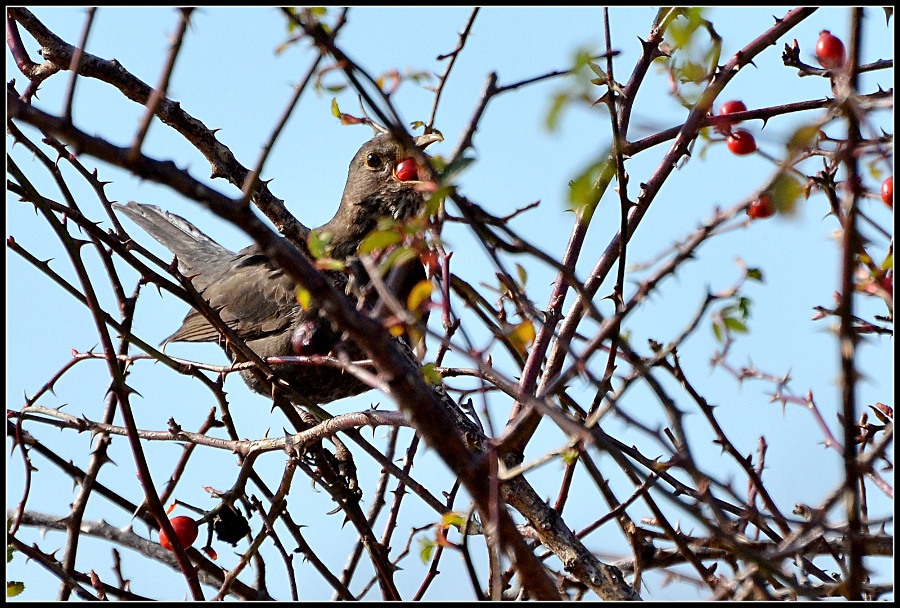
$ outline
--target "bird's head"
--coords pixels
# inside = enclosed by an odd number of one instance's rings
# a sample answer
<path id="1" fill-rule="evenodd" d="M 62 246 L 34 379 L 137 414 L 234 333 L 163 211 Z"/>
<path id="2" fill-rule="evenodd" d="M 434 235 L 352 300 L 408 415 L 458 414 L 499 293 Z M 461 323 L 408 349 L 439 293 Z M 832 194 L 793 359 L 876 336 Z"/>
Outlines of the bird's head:
<path id="1" fill-rule="evenodd" d="M 421 188 L 424 169 L 416 160 L 413 153 L 389 134 L 381 134 L 371 139 L 362 146 L 351 161 L 340 206 L 335 216 L 321 229 L 332 233 L 333 256 L 339 257 L 352 255 L 364 236 L 374 229 L 379 218 L 388 216 L 400 220 L 410 218 L 421 209 L 428 194 Z M 430 144 L 442 140 L 439 134 L 426 134 L 413 139 L 420 151 Z"/>

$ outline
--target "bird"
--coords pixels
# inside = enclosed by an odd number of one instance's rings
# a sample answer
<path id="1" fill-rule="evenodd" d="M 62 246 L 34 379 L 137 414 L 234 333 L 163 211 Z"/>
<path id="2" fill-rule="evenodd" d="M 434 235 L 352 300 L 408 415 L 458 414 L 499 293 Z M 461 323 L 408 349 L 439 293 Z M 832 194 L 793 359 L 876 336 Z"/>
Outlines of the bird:
<path id="1" fill-rule="evenodd" d="M 232 330 L 261 358 L 290 356 L 300 354 L 326 354 L 338 343 L 339 336 L 313 306 L 306 308 L 299 303 L 297 295 L 298 283 L 254 244 L 235 253 L 222 246 L 182 217 L 150 204 L 131 201 L 126 204 L 115 203 L 115 208 L 175 255 L 179 272 L 190 280 L 197 292 Z M 352 159 L 340 203 L 333 218 L 315 230 L 319 235 L 329 234 L 330 257 L 340 260 L 353 260 L 363 239 L 375 229 L 380 218 L 387 216 L 402 221 L 412 217 L 422 210 L 428 195 L 421 189 L 420 168 L 408 150 L 389 133 L 381 133 L 363 144 Z M 334 367 L 299 365 L 273 365 L 276 374 L 307 399 L 320 405 L 367 391 L 371 387 L 352 375 Z M 233 355 L 217 329 L 195 308 L 188 312 L 179 328 L 162 342 L 218 342 L 232 360 Z M 269 395 L 267 388 L 252 370 L 246 368 L 240 374 L 252 391 Z M 441 138 L 437 132 L 416 137 L 413 141 L 420 150 Z M 342 292 L 348 283 L 347 274 L 331 272 L 328 277 Z M 403 285 L 413 284 L 425 276 L 421 264 L 417 264 Z M 351 344 L 344 349 L 355 358 L 363 353 Z"/>

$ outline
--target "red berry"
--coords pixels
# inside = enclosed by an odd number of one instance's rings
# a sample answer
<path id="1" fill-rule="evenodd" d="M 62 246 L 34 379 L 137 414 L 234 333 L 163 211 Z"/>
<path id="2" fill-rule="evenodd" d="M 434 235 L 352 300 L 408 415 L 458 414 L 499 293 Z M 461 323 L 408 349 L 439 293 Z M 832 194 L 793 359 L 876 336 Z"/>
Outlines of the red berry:
<path id="1" fill-rule="evenodd" d="M 185 516 L 178 516 L 171 519 L 170 522 L 181 545 L 185 548 L 190 547 L 196 539 L 198 535 L 198 528 L 197 524 L 192 518 Z M 159 537 L 160 544 L 165 548 L 169 550 L 173 550 L 172 545 L 164 530 L 160 530 Z"/>
<path id="2" fill-rule="evenodd" d="M 418 173 L 416 164 L 414 160 L 409 158 L 403 160 L 396 166 L 395 173 L 396 178 L 401 181 L 409 181 L 418 179 Z"/>
<path id="3" fill-rule="evenodd" d="M 724 103 L 721 107 L 719 111 L 719 115 L 726 115 L 741 112 L 747 111 L 747 108 L 743 101 L 739 100 L 732 100 Z"/>
<path id="4" fill-rule="evenodd" d="M 823 30 L 820 35 L 816 45 L 816 58 L 822 67 L 828 69 L 833 69 L 841 67 L 844 63 L 845 57 L 845 48 L 843 42 L 838 38 L 831 34 L 829 30 Z"/>
<path id="5" fill-rule="evenodd" d="M 892 175 L 883 181 L 881 188 L 881 198 L 885 204 L 892 208 L 893 194 L 893 180 Z"/>
<path id="6" fill-rule="evenodd" d="M 746 104 L 739 100 L 732 100 L 724 103 L 721 107 L 718 114 L 721 116 L 732 114 L 738 112 L 742 112 L 747 110 Z M 716 130 L 727 135 L 730 134 L 731 130 L 730 125 L 739 123 L 742 121 L 733 121 L 733 122 L 716 127 Z"/>
<path id="7" fill-rule="evenodd" d="M 757 148 L 755 140 L 752 134 L 745 130 L 737 130 L 727 137 L 727 143 L 728 147 L 735 155 L 746 155 L 755 152 Z"/>
<path id="8" fill-rule="evenodd" d="M 776 211 L 771 199 L 770 195 L 764 193 L 759 196 L 759 198 L 750 204 L 746 211 L 747 215 L 754 219 L 762 219 L 770 217 L 774 215 Z"/>

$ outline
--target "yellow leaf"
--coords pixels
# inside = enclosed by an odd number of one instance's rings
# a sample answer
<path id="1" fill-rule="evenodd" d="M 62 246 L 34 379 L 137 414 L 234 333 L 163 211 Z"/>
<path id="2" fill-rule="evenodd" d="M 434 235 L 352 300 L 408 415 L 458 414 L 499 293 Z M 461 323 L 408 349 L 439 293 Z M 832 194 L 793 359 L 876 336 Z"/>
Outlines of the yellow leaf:
<path id="1" fill-rule="evenodd" d="M 7 584 L 7 597 L 14 597 L 20 594 L 24 591 L 25 586 L 23 582 L 13 581 L 9 581 Z"/>
<path id="2" fill-rule="evenodd" d="M 513 344 L 520 352 L 524 353 L 534 340 L 535 336 L 535 329 L 533 324 L 529 319 L 515 326 L 509 335 L 509 337 Z"/>
<path id="3" fill-rule="evenodd" d="M 433 289 L 433 286 L 431 282 L 427 280 L 422 280 L 413 287 L 407 299 L 407 309 L 411 311 L 419 311 L 422 304 L 426 301 L 430 301 L 430 297 Z"/>
<path id="4" fill-rule="evenodd" d="M 564 450 L 560 453 L 560 455 L 563 461 L 568 465 L 574 464 L 577 460 L 579 456 L 578 450 L 571 448 Z"/>
<path id="5" fill-rule="evenodd" d="M 311 296 L 310 292 L 306 289 L 302 287 L 298 287 L 296 293 L 296 297 L 298 302 L 304 311 L 309 311 L 310 304 L 311 300 Z"/>
<path id="6" fill-rule="evenodd" d="M 459 527 L 465 524 L 466 518 L 459 512 L 452 511 L 446 513 L 442 515 L 441 520 L 441 525 L 445 528 L 452 526 Z"/>

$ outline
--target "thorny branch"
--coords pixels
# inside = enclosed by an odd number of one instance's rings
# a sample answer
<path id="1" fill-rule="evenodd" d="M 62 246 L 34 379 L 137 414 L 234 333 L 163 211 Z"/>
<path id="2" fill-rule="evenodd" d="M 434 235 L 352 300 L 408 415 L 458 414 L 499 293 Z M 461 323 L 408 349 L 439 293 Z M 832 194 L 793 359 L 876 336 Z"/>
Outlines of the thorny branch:
<path id="1" fill-rule="evenodd" d="M 704 129 L 722 129 L 728 121 L 781 119 L 797 112 L 835 111 L 851 126 L 836 152 L 822 148 L 798 158 L 784 171 L 807 177 L 802 161 L 818 153 L 858 184 L 862 155 L 890 156 L 892 136 L 875 137 L 866 112 L 891 103 L 892 91 L 860 92 L 858 73 L 893 68 L 892 60 L 861 66 L 862 8 L 854 11 L 849 67 L 845 75 L 806 66 L 786 50 L 785 64 L 806 75 L 834 79 L 834 98 L 793 101 L 721 118 L 710 115 L 713 103 L 735 75 L 815 10 L 794 8 L 707 76 L 705 90 L 682 124 L 632 142 L 628 131 L 637 98 L 679 9 L 662 9 L 624 86 L 616 83 L 611 18 L 606 12 L 605 88 L 614 148 L 595 176 L 591 203 L 578 209 L 562 256 L 514 229 L 538 204 L 496 218 L 462 193 L 456 175 L 436 175 L 461 216 L 440 213 L 429 236 L 439 242 L 441 222 L 457 225 L 476 238 L 499 285 L 497 302 L 471 282 L 437 241 L 444 332 L 427 332 L 442 343 L 437 361 L 429 369 L 397 345 L 381 322 L 362 313 L 336 291 L 306 255 L 306 230 L 259 179 L 267 157 L 324 57 L 330 56 L 373 114 L 399 137 L 407 138 L 392 97 L 344 50 L 338 35 L 349 15 L 345 9 L 331 28 L 311 9 L 282 13 L 318 51 L 250 171 L 203 124 L 166 96 L 167 83 L 189 28 L 190 9 L 185 9 L 154 89 L 119 64 L 85 51 L 93 10 L 77 47 L 61 40 L 24 7 L 7 10 L 7 47 L 29 83 L 21 93 L 11 82 L 7 94 L 9 138 L 30 152 L 59 191 L 55 201 L 9 153 L 7 191 L 35 208 L 64 252 L 63 260 L 42 260 L 30 251 L 35 245 L 9 236 L 6 247 L 70 295 L 89 315 L 100 344 L 98 351 L 78 352 L 8 415 L 8 432 L 26 476 L 19 504 L 8 512 L 8 543 L 60 579 L 60 597 L 140 599 L 123 584 L 85 584 L 97 578 L 76 568 L 83 535 L 126 546 L 182 571 L 195 600 L 204 597 L 200 584 L 213 586 L 215 598 L 268 599 L 272 565 L 280 560 L 292 599 L 298 599 L 300 574 L 292 553 L 301 553 L 339 599 L 359 599 L 377 584 L 384 599 L 405 599 L 396 575 L 418 534 L 432 541 L 431 565 L 415 597 L 423 597 L 448 550 L 462 554 L 477 597 L 553 599 L 590 590 L 603 599 L 639 599 L 650 570 L 691 581 L 717 599 L 878 598 L 892 589 L 863 575 L 871 557 L 891 555 L 892 538 L 867 511 L 867 482 L 893 497 L 881 467 L 892 467 L 893 409 L 879 402 L 863 414 L 852 393 L 860 371 L 853 352 L 863 333 L 888 333 L 892 324 L 892 286 L 888 315 L 875 322 L 854 313 L 860 294 L 885 294 L 885 272 L 873 261 L 857 222 L 861 216 L 892 244 L 892 231 L 859 214 L 860 188 L 842 188 L 829 169 L 807 181 L 829 195 L 842 236 L 842 283 L 832 315 L 840 321 L 843 412 L 835 422 L 809 390 L 804 398 L 790 390 L 790 376 L 732 364 L 728 358 L 744 320 L 738 314 L 751 268 L 730 288 L 704 294 L 686 325 L 665 343 L 651 341 L 646 350 L 628 341 L 627 325 L 667 279 L 690 265 L 702 245 L 753 224 L 739 218 L 754 200 L 737 200 L 652 262 L 627 268 L 625 250 L 664 184 Z M 319 356 L 263 361 L 241 342 L 174 266 L 149 254 L 118 226 L 100 174 L 82 164 L 89 156 L 171 189 L 240 227 L 321 303 L 326 316 L 366 352 L 365 361 Z M 772 383 L 772 402 L 807 408 L 824 441 L 844 462 L 843 480 L 817 505 L 789 505 L 769 489 L 765 437 L 756 458 L 743 453 L 737 430 L 728 428 L 681 355 L 708 318 L 725 333 L 711 363 L 737 379 Z M 255 514 L 237 565 L 226 573 L 202 552 L 177 546 L 174 555 L 134 532 L 85 519 L 87 500 L 100 495 L 124 513 L 175 537 L 163 505 L 199 454 L 233 468 L 231 489 L 207 491 L 222 502 L 200 518 L 206 524 L 237 503 Z M 134 329 L 135 309 L 149 282 L 200 309 L 242 356 L 227 367 L 172 357 L 154 347 Z M 126 376 L 151 359 L 202 382 L 215 406 L 195 432 L 172 419 L 165 430 L 138 427 Z M 370 409 L 332 416 L 274 377 L 271 364 L 330 365 L 380 387 L 400 411 Z M 129 147 L 116 147 L 104 134 L 88 135 L 72 122 L 76 80 L 94 78 L 147 109 Z M 302 533 L 300 471 L 321 488 L 356 535 L 343 573 L 327 563 Z M 228 373 L 253 368 L 272 389 L 272 403 L 293 427 L 279 437 L 243 437 L 222 382 Z M 156 118 L 207 157 L 214 177 L 225 177 L 236 189 L 234 198 L 198 182 L 169 162 L 154 161 L 141 152 L 143 138 Z M 42 404 L 89 365 L 105 365 L 109 378 L 103 412 L 77 415 Z M 622 223 L 585 279 L 576 272 L 596 206 L 615 178 Z M 486 108 L 497 97 L 573 71 L 559 70 L 503 86 L 492 71 L 448 160 L 451 167 L 474 147 L 475 133 L 490 126 Z M 69 512 L 46 516 L 29 509 L 38 455 L 80 486 Z M 138 502 L 100 480 L 117 437 L 127 437 L 144 492 Z M 352 461 L 340 459 L 347 436 L 379 470 L 367 514 L 361 508 Z M 95 437 L 87 467 L 81 469 L 40 438 L 45 430 Z M 551 269 L 557 276 L 546 304 L 538 303 L 509 263 L 512 258 Z M 69 71 L 70 89 L 59 117 L 30 105 L 39 88 L 60 71 Z M 148 461 L 152 445 L 186 445 L 162 493 L 154 487 Z M 428 129 L 434 128 L 440 101 L 476 23 L 477 7 L 463 27 L 435 92 Z M 696 424 L 711 435 L 747 489 L 697 456 Z M 66 531 L 66 546 L 61 559 L 18 538 L 29 525 Z M 633 555 L 609 562 L 586 543 L 613 522 Z M 411 499 L 431 508 L 437 523 L 412 529 L 400 551 L 392 547 Z M 626 167 L 632 157 L 666 141 L 672 143 L 654 172 L 632 182 Z M 563 519 L 563 510 L 599 494 L 607 507 L 579 531 Z M 456 479 L 442 491 L 423 469 L 422 439 Z M 540 420 L 566 437 L 523 466 L 525 449 L 534 449 Z M 546 501 L 552 490 L 536 485 L 537 470 L 559 462 L 566 464 L 553 506 Z M 613 314 L 604 316 L 593 299 L 617 262 Z M 97 197 L 97 207 L 77 199 L 61 166 L 71 166 Z M 650 421 L 628 394 L 637 387 L 650 390 L 661 416 Z M 478 571 L 471 540 L 483 535 L 492 559 L 489 573 Z M 22 42 L 20 27 L 41 44 L 42 64 L 32 62 Z M 508 405 L 507 429 L 494 433 L 490 411 Z M 409 325 L 417 323 L 405 302 L 393 301 L 393 317 Z M 390 429 L 384 448 L 362 438 L 366 430 Z M 355 592 L 362 555 L 370 557 L 369 583 Z M 259 464 L 262 456 L 285 463 L 274 481 Z M 248 199 L 264 211 L 279 232 L 274 232 L 250 211 Z M 98 206 L 116 228 L 106 232 L 92 219 Z M 593 397 L 585 402 L 570 389 L 575 382 L 587 384 Z M 476 347 L 475 327 L 493 337 L 489 348 Z M 593 372 L 590 360 L 599 350 L 606 358 L 602 373 Z M 101 258 L 103 273 L 88 269 L 87 250 Z M 478 388 L 453 387 L 449 379 L 476 379 Z M 37 128 L 44 139 L 36 144 L 18 125 Z M 469 367 L 442 363 L 446 353 L 460 356 Z M 114 308 L 100 301 L 101 286 L 113 293 Z M 619 438 L 610 421 L 624 421 L 630 430 Z M 475 393 L 481 396 L 481 410 L 460 398 Z M 861 268 L 880 290 L 859 285 Z M 846 517 L 838 522 L 833 507 L 843 500 Z M 404 452 L 399 446 L 407 428 L 415 429 Z M 477 517 L 460 517 L 470 499 Z M 124 287 L 135 274 L 140 278 L 130 295 Z M 512 366 L 498 359 L 502 343 Z M 517 526 L 508 506 L 525 517 Z M 635 519 L 637 505 L 650 516 Z M 577 300 L 564 309 L 569 290 Z M 688 564 L 695 574 L 671 568 Z"/>

